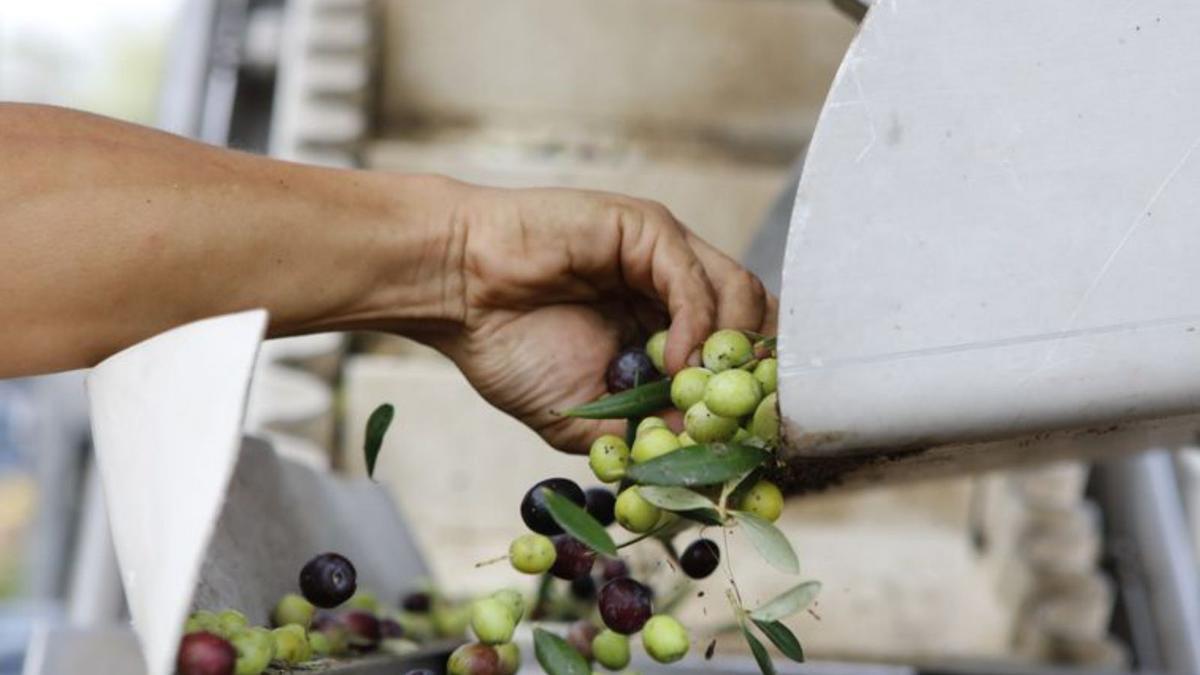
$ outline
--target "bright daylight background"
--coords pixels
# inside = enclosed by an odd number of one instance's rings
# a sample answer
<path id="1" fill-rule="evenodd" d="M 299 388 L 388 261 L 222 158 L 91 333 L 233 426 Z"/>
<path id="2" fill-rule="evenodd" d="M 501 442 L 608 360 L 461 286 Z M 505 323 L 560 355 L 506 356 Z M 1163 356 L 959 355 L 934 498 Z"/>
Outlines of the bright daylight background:
<path id="1" fill-rule="evenodd" d="M 165 53 L 181 2 L 176 0 L 10 0 L 0 3 L 0 101 L 40 102 L 74 107 L 142 123 L 154 123 Z M 18 672 L 30 617 L 53 612 L 52 602 L 29 591 L 31 532 L 38 499 L 33 478 L 36 458 L 27 451 L 35 427 L 30 381 L 0 380 L 0 675 Z"/>

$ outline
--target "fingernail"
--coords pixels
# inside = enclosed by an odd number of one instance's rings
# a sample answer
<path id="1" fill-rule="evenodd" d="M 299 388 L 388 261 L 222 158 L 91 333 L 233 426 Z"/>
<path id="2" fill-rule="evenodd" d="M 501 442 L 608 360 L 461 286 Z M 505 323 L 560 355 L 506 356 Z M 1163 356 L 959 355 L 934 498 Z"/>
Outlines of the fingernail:
<path id="1" fill-rule="evenodd" d="M 693 350 L 686 360 L 686 364 L 693 367 L 701 365 L 701 353 L 700 349 L 695 349 L 697 350 Z"/>

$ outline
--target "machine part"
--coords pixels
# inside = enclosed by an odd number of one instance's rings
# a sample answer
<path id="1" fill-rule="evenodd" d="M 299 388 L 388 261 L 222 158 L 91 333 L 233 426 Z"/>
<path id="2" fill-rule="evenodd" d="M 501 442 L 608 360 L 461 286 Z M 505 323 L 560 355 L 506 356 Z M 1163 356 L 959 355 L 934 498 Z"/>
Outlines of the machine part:
<path id="1" fill-rule="evenodd" d="M 780 342 L 780 398 L 791 459 L 837 458 L 851 471 L 855 454 L 889 463 L 876 477 L 886 481 L 911 459 L 930 469 L 962 471 L 1023 460 L 1089 451 L 1089 437 L 1141 427 L 1189 434 L 1200 397 L 1200 297 L 1194 293 L 1200 274 L 1187 254 L 1200 194 L 1188 187 L 1200 179 L 1200 142 L 1186 106 L 1154 106 L 1149 117 L 1143 101 L 1200 96 L 1191 71 L 1162 67 L 1194 53 L 1200 6 L 1188 2 L 1101 9 L 1083 0 L 1048 5 L 1034 0 L 989 4 L 895 0 L 870 11 L 837 76 L 813 138 L 798 192 L 783 273 Z M 1139 448 L 1137 442 L 1104 446 L 1124 450 Z M 988 440 L 987 456 L 970 447 Z M 1074 448 L 1059 442 L 1074 434 Z"/>
<path id="2" fill-rule="evenodd" d="M 1110 460 L 1097 467 L 1097 481 L 1109 521 L 1109 536 L 1118 555 L 1118 580 L 1121 584 L 1127 611 L 1133 610 L 1129 629 L 1142 666 L 1180 675 L 1200 672 L 1200 581 L 1197 577 L 1197 561 L 1192 550 L 1171 455 L 1166 450 L 1156 450 L 1141 455 Z M 1138 621 L 1138 609 L 1142 602 L 1147 610 L 1142 621 Z"/>

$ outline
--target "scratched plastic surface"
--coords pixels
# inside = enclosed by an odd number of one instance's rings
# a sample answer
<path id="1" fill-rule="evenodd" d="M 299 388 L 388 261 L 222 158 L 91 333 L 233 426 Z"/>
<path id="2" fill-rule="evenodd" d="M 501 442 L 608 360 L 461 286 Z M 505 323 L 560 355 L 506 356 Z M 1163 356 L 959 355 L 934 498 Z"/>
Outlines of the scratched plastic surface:
<path id="1" fill-rule="evenodd" d="M 781 316 L 781 400 L 795 452 L 816 455 L 1016 437 L 1044 430 L 1081 429 L 1177 416 L 1200 408 L 1200 185 L 1200 40 L 1200 4 L 1183 1 L 1152 3 L 1041 2 L 963 3 L 956 0 L 898 0 L 875 4 L 841 66 L 819 122 L 798 193 L 785 262 Z"/>

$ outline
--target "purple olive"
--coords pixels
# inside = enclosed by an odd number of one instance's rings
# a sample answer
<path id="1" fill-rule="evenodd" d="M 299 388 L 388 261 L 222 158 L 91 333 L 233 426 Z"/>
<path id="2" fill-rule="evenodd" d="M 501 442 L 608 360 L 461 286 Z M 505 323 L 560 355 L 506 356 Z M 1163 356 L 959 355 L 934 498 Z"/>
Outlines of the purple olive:
<path id="1" fill-rule="evenodd" d="M 376 616 L 368 612 L 360 610 L 354 610 L 341 614 L 340 619 L 341 625 L 346 628 L 349 646 L 356 651 L 371 651 L 378 647 L 381 637 L 381 625 Z"/>
<path id="2" fill-rule="evenodd" d="M 417 613 L 429 612 L 431 605 L 431 598 L 428 592 L 418 591 L 406 595 L 401 601 L 401 605 L 404 610 Z"/>
<path id="3" fill-rule="evenodd" d="M 574 482 L 565 478 L 549 478 L 535 484 L 525 495 L 520 506 L 521 517 L 528 528 L 537 533 L 549 536 L 561 534 L 562 530 L 554 520 L 546 507 L 543 489 L 548 489 L 561 495 L 581 507 L 586 507 L 586 497 L 584 491 Z"/>
<path id="4" fill-rule="evenodd" d="M 628 577 L 623 577 L 607 583 L 600 591 L 598 605 L 602 620 L 609 629 L 625 635 L 630 635 L 639 631 L 652 615 L 652 601 L 653 595 L 648 587 Z"/>
<path id="5" fill-rule="evenodd" d="M 609 489 L 602 487 L 591 487 L 585 491 L 586 511 L 603 526 L 611 525 L 615 521 L 614 510 L 616 496 Z"/>
<path id="6" fill-rule="evenodd" d="M 609 393 L 617 393 L 659 379 L 661 376 L 648 355 L 641 348 L 629 348 L 619 353 L 609 364 L 606 371 L 606 383 Z"/>
<path id="7" fill-rule="evenodd" d="M 176 668 L 178 675 L 234 675 L 237 658 L 237 652 L 230 642 L 212 633 L 201 631 L 185 635 L 181 641 L 177 655 Z"/>
<path id="8" fill-rule="evenodd" d="M 606 583 L 615 579 L 629 576 L 629 569 L 627 564 L 620 558 L 603 558 L 602 563 L 601 577 Z"/>
<path id="9" fill-rule="evenodd" d="M 595 552 L 580 541 L 567 535 L 561 535 L 554 538 L 556 553 L 556 559 L 549 572 L 555 577 L 570 581 L 577 579 L 590 573 L 595 560 Z"/>
<path id="10" fill-rule="evenodd" d="M 689 545 L 679 558 L 681 568 L 686 575 L 694 579 L 703 579 L 712 574 L 718 566 L 720 559 L 720 550 L 717 544 L 709 539 L 701 538 Z"/>
<path id="11" fill-rule="evenodd" d="M 307 600 L 317 607 L 330 608 L 336 607 L 351 597 L 356 589 L 356 571 L 352 563 L 346 558 L 336 553 L 324 553 L 315 557 L 305 564 L 300 573 L 299 582 L 302 593 Z"/>

